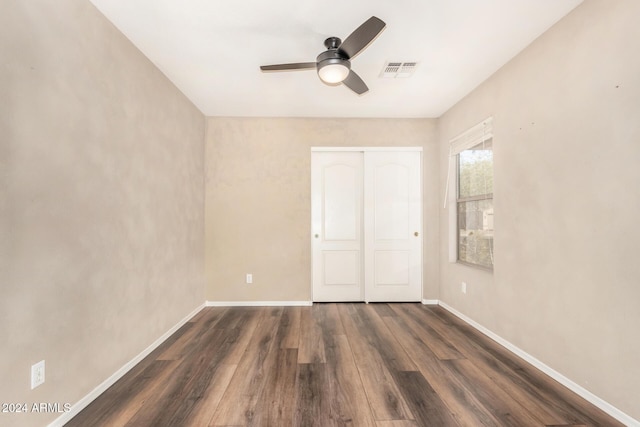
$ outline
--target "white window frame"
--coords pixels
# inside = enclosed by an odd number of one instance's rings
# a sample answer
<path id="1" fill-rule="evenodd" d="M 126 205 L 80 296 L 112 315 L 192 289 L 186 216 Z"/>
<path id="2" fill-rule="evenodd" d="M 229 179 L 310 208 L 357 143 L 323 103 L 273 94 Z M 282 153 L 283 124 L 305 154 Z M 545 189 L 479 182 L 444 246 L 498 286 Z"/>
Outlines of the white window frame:
<path id="1" fill-rule="evenodd" d="M 458 223 L 458 154 L 477 145 L 487 141 L 493 139 L 493 117 L 488 118 L 467 130 L 450 140 L 447 178 L 447 182 L 445 192 L 445 208 L 449 207 L 448 214 L 449 233 L 448 240 L 449 244 L 448 259 L 450 263 L 458 263 L 475 268 L 492 271 L 494 269 L 480 265 L 459 261 L 458 256 L 458 237 L 459 239 Z"/>

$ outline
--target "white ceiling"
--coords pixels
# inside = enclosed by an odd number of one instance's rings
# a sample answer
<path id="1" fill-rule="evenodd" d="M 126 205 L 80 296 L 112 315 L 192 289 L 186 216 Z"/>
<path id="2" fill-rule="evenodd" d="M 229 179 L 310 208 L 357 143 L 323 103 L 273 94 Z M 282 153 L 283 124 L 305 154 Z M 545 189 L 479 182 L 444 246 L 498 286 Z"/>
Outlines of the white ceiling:
<path id="1" fill-rule="evenodd" d="M 438 117 L 498 69 L 583 0 L 286 0 L 90 0 L 121 31 L 207 116 L 366 117 Z M 352 61 L 352 67 L 369 86 L 369 92 L 359 97 L 344 86 L 333 87 L 322 84 L 314 70 L 277 73 L 261 73 L 259 65 L 295 62 L 311 62 L 324 50 L 323 41 L 330 36 L 344 38 L 373 14 L 386 22 L 388 26 L 372 44 Z M 381 79 L 379 75 L 386 61 L 419 61 L 418 68 L 412 78 Z"/>

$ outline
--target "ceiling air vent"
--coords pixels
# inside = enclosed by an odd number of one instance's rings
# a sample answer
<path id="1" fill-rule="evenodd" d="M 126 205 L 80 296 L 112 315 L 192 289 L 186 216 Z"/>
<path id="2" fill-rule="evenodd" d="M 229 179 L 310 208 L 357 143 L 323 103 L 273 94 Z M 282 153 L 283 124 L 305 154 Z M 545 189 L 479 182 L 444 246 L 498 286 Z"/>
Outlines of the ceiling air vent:
<path id="1" fill-rule="evenodd" d="M 419 62 L 387 62 L 383 68 L 382 72 L 380 74 L 380 78 L 407 78 L 412 76 Z"/>

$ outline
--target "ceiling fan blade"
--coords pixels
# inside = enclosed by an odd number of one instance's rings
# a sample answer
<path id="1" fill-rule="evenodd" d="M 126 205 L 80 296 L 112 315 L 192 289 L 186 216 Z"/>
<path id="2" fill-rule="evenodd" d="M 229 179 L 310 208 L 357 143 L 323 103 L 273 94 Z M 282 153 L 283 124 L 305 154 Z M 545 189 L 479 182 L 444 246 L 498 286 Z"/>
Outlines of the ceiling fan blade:
<path id="1" fill-rule="evenodd" d="M 354 92 L 359 95 L 363 94 L 369 90 L 367 86 L 361 78 L 352 70 L 351 70 L 348 75 L 346 79 L 342 83 Z"/>
<path id="2" fill-rule="evenodd" d="M 297 70 L 312 69 L 316 69 L 316 62 L 307 62 L 305 63 L 296 63 L 282 64 L 272 65 L 260 66 L 261 71 L 286 71 Z"/>
<path id="3" fill-rule="evenodd" d="M 377 35 L 386 27 L 386 23 L 374 16 L 372 16 L 359 27 L 349 35 L 339 47 L 338 50 L 345 55 L 349 59 L 353 58 L 378 36 Z"/>

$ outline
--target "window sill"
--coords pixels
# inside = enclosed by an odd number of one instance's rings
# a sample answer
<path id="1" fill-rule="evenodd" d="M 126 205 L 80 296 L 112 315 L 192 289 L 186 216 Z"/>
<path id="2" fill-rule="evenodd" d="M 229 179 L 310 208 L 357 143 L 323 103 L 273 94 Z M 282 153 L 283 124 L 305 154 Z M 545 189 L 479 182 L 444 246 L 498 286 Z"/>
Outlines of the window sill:
<path id="1" fill-rule="evenodd" d="M 464 266 L 484 271 L 491 273 L 493 273 L 494 269 L 494 267 L 488 267 L 458 260 L 454 263 Z"/>

